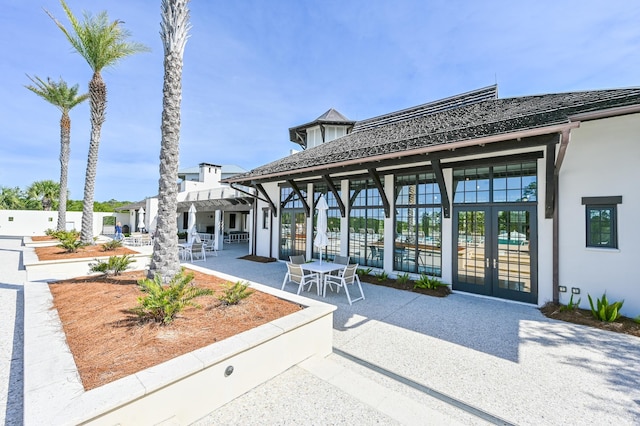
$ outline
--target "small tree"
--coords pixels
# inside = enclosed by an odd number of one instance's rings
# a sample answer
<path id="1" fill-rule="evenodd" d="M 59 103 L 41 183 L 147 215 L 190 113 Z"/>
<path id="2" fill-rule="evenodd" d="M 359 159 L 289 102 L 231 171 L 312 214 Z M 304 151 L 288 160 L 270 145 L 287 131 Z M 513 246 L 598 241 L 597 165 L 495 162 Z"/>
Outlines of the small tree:
<path id="1" fill-rule="evenodd" d="M 52 180 L 45 180 L 43 181 L 37 181 L 27 188 L 27 194 L 31 199 L 35 199 L 41 202 L 42 210 L 49 211 L 51 210 L 55 200 L 59 197 L 60 189 L 60 185 Z"/>
<path id="2" fill-rule="evenodd" d="M 63 113 L 60 121 L 60 176 L 57 230 L 64 230 L 66 223 L 66 215 L 68 192 L 68 169 L 70 154 L 70 141 L 71 121 L 69 115 L 70 110 L 87 99 L 88 94 L 84 94 L 78 95 L 79 85 L 69 87 L 61 77 L 57 83 L 48 78 L 46 82 L 36 76 L 33 78 L 28 76 L 33 83 L 33 85 L 24 86 L 28 89 L 56 107 Z"/>
<path id="3" fill-rule="evenodd" d="M 106 12 L 102 12 L 95 17 L 85 13 L 83 23 L 79 22 L 65 2 L 61 0 L 61 4 L 71 24 L 71 32 L 50 13 L 46 12 L 64 34 L 72 46 L 87 62 L 93 72 L 89 87 L 91 122 L 91 133 L 85 180 L 81 235 L 82 241 L 86 244 L 93 244 L 93 206 L 98 154 L 102 125 L 106 117 L 107 91 L 101 72 L 104 68 L 116 65 L 121 59 L 131 55 L 150 50 L 145 46 L 139 43 L 132 43 L 127 41 L 130 36 L 129 32 L 122 27 L 123 21 L 117 20 L 110 22 Z"/>

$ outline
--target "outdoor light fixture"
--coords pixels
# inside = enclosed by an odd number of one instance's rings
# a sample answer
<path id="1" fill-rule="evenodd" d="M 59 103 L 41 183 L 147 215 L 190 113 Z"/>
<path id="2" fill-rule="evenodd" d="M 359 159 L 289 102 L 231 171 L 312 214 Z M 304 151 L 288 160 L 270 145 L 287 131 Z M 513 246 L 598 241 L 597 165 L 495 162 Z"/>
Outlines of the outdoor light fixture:
<path id="1" fill-rule="evenodd" d="M 567 287 L 565 286 L 559 286 L 558 289 L 559 292 L 567 292 Z"/>
<path id="2" fill-rule="evenodd" d="M 225 369 L 224 376 L 226 377 L 230 376 L 233 372 L 234 371 L 234 367 L 233 366 L 229 366 Z"/>
<path id="3" fill-rule="evenodd" d="M 580 288 L 572 287 L 572 289 L 571 289 L 573 294 L 580 294 Z"/>

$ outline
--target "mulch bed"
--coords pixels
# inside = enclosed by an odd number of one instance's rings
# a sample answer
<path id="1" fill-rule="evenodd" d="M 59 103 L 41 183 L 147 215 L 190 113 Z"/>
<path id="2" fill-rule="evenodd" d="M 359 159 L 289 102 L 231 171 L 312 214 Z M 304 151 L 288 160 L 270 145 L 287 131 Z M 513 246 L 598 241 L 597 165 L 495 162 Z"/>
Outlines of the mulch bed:
<path id="1" fill-rule="evenodd" d="M 442 286 L 435 289 L 428 289 L 418 288 L 414 289 L 414 281 L 410 280 L 403 284 L 392 279 L 379 280 L 375 275 L 359 275 L 361 282 L 366 282 L 371 284 L 383 286 L 401 290 L 410 291 L 426 295 L 437 297 L 445 297 L 452 293 L 449 286 Z"/>
<path id="2" fill-rule="evenodd" d="M 622 317 L 614 322 L 604 322 L 599 320 L 594 317 L 590 310 L 585 309 L 561 310 L 562 305 L 549 302 L 539 309 L 547 317 L 577 324 L 585 325 L 597 328 L 631 335 L 640 337 L 640 324 L 635 322 L 632 318 Z"/>
<path id="3" fill-rule="evenodd" d="M 59 281 L 49 285 L 53 298 L 54 309 L 58 311 L 69 347 L 74 357 L 85 390 L 89 390 L 194 350 L 301 310 L 301 306 L 255 290 L 252 294 L 237 305 L 223 306 L 217 297 L 223 293 L 229 283 L 218 277 L 193 271 L 195 278 L 191 283 L 216 291 L 214 296 L 204 296 L 197 299 L 200 309 L 188 307 L 169 325 L 163 326 L 153 323 L 142 323 L 130 310 L 137 305 L 137 299 L 144 295 L 136 283 L 144 277 L 145 271 L 129 271 L 114 277 L 91 276 Z"/>
<path id="4" fill-rule="evenodd" d="M 120 256 L 130 254 L 137 254 L 139 253 L 126 247 L 120 247 L 114 250 L 109 251 L 105 251 L 101 245 L 92 245 L 79 248 L 76 253 L 67 253 L 64 249 L 57 246 L 39 247 L 35 247 L 35 252 L 40 261 L 51 260 L 71 259 L 88 258 L 92 258 L 108 256 Z"/>
<path id="5" fill-rule="evenodd" d="M 32 236 L 31 239 L 33 242 L 56 241 L 56 239 L 50 236 Z"/>
<path id="6" fill-rule="evenodd" d="M 277 260 L 276 258 L 253 255 L 247 255 L 240 257 L 237 259 L 247 260 L 261 263 L 265 263 L 276 262 Z"/>

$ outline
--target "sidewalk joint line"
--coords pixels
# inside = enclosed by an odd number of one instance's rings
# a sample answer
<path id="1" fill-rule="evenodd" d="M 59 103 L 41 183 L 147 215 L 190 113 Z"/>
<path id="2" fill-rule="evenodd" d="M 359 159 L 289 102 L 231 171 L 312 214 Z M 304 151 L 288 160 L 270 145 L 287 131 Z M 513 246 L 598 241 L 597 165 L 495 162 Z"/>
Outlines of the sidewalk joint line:
<path id="1" fill-rule="evenodd" d="M 414 381 L 356 356 L 343 351 L 333 346 L 333 353 L 349 360 L 405 385 L 410 387 L 450 405 L 489 422 L 496 425 L 515 426 L 515 424 L 466 403 L 436 390 L 432 388 Z"/>

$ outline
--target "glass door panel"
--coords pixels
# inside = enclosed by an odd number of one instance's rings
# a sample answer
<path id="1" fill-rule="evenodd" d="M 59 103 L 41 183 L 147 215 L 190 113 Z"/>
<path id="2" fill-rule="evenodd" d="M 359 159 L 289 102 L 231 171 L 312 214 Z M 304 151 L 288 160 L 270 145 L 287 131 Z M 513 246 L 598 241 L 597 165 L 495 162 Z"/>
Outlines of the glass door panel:
<path id="1" fill-rule="evenodd" d="M 457 238 L 453 288 L 465 291 L 469 291 L 482 294 L 487 294 L 489 290 L 486 285 L 487 283 L 488 256 L 485 239 L 487 223 L 486 221 L 487 213 L 484 208 L 473 208 L 457 211 L 456 218 L 456 230 Z"/>
<path id="2" fill-rule="evenodd" d="M 495 223 L 493 236 L 495 240 L 493 261 L 494 287 L 494 293 L 498 296 L 516 300 L 530 301 L 533 288 L 531 249 L 532 245 L 531 236 L 536 234 L 532 231 L 533 224 L 532 219 L 533 210 L 529 208 L 502 208 L 496 207 L 494 218 Z"/>

